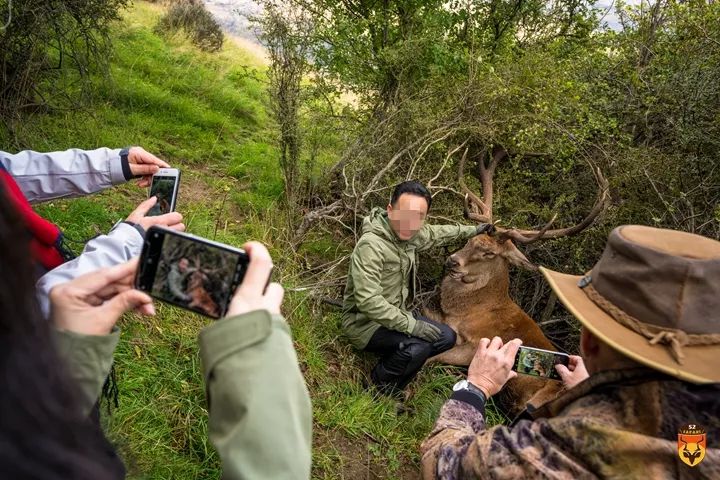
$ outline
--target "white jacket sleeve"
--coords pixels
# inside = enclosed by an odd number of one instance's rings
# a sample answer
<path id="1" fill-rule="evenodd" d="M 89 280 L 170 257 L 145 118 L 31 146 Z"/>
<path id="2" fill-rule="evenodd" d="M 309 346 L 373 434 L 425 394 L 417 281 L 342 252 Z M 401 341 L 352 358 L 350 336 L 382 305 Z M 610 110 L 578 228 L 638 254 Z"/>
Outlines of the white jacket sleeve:
<path id="1" fill-rule="evenodd" d="M 36 292 L 41 310 L 45 317 L 49 319 L 50 313 L 49 293 L 54 286 L 71 280 L 81 275 L 95 271 L 102 268 L 118 265 L 140 255 L 144 240 L 139 231 L 131 225 L 126 223 L 120 223 L 107 234 L 99 236 L 89 241 L 81 254 L 76 258 L 48 272 L 39 279 L 36 286 Z"/>
<path id="2" fill-rule="evenodd" d="M 117 184 L 127 181 L 123 171 L 120 149 L 98 148 L 100 149 L 86 151 L 77 149 L 72 149 L 60 152 L 42 153 L 28 150 L 13 154 L 0 151 L 0 164 L 12 175 L 30 203 L 41 202 L 58 198 L 79 196 L 93 193 Z"/>

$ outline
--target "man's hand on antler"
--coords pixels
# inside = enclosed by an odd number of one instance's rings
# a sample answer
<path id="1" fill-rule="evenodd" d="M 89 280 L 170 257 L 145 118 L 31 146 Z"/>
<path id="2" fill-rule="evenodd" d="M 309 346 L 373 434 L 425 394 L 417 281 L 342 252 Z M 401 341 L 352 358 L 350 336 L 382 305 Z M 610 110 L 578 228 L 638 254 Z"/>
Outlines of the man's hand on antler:
<path id="1" fill-rule="evenodd" d="M 476 234 L 479 235 L 484 233 L 491 234 L 495 233 L 496 229 L 495 225 L 491 223 L 481 223 L 477 226 L 476 230 Z"/>

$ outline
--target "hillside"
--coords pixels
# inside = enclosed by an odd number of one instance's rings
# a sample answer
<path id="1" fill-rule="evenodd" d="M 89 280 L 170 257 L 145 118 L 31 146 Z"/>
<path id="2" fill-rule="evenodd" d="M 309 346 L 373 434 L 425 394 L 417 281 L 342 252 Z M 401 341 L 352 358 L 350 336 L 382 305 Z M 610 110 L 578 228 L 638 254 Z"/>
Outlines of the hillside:
<path id="1" fill-rule="evenodd" d="M 95 77 L 90 108 L 33 115 L 13 135 L 0 140 L 11 149 L 52 150 L 140 145 L 183 170 L 178 209 L 184 215 L 188 231 L 238 246 L 252 238 L 268 244 L 276 262 L 276 278 L 289 289 L 284 312 L 290 323 L 314 407 L 314 478 L 416 478 L 419 442 L 427 434 L 458 373 L 449 367 L 433 367 L 422 372 L 409 403 L 415 413 L 397 416 L 393 402 L 364 392 L 362 381 L 372 359 L 358 356 L 340 336 L 338 313 L 309 300 L 305 284 L 322 280 L 321 274 L 346 268 L 342 261 L 353 246 L 337 241 L 331 233 L 318 234 L 297 253 L 290 248 L 286 220 L 279 198 L 283 187 L 266 110 L 262 60 L 231 41 L 218 54 L 201 53 L 180 36 L 164 39 L 152 32 L 162 9 L 153 4 L 138 1 L 126 14 L 121 28 L 114 29 L 110 77 Z M 131 478 L 166 479 L 220 478 L 219 461 L 207 439 L 207 415 L 196 341 L 197 333 L 208 320 L 162 304 L 152 320 L 129 315 L 122 323 L 122 340 L 115 357 L 120 405 L 105 419 L 110 433 L 126 461 Z M 40 205 L 39 212 L 61 226 L 69 238 L 80 242 L 107 230 L 147 196 L 132 183 L 94 196 Z M 70 245 L 78 252 L 83 246 L 75 243 Z"/>

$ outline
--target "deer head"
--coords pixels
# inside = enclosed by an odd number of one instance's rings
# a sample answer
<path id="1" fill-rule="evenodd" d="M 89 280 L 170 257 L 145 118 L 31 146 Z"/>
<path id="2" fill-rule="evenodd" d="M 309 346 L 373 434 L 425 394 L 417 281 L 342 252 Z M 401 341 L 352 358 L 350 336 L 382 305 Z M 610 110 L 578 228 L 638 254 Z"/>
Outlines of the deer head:
<path id="1" fill-rule="evenodd" d="M 445 263 L 449 273 L 445 279 L 449 282 L 455 282 L 456 286 L 464 290 L 483 288 L 491 282 L 501 289 L 506 289 L 509 282 L 507 271 L 510 264 L 531 270 L 538 270 L 514 244 L 529 244 L 537 241 L 576 234 L 589 226 L 594 220 L 607 206 L 609 199 L 607 182 L 598 168 L 596 175 L 599 191 L 595 204 L 588 215 L 578 225 L 560 229 L 550 229 L 557 216 L 556 214 L 541 230 L 523 230 L 496 225 L 496 233 L 488 235 L 478 235 L 469 240 L 463 248 L 449 257 Z M 465 214 L 467 218 L 478 222 L 493 223 L 492 203 L 493 199 L 493 177 L 497 164 L 508 155 L 506 150 L 496 146 L 491 152 L 478 159 L 479 177 L 482 187 L 482 198 L 468 188 L 464 179 L 464 170 L 467 158 L 468 149 L 465 150 L 459 165 L 458 181 L 465 195 Z"/>
<path id="2" fill-rule="evenodd" d="M 479 235 L 470 239 L 462 249 L 449 256 L 445 264 L 448 273 L 447 277 L 449 281 L 454 281 L 466 287 L 477 289 L 485 287 L 492 278 L 498 278 L 498 274 L 507 271 L 508 264 L 532 270 L 538 270 L 509 239 L 503 240 L 487 235 Z"/>

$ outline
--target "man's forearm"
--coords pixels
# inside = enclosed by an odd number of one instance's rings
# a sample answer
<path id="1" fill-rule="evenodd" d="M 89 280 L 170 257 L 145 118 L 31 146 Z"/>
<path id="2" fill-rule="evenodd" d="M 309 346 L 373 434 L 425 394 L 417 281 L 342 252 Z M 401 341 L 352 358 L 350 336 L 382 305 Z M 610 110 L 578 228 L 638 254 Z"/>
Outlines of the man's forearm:
<path id="1" fill-rule="evenodd" d="M 484 415 L 484 403 L 476 400 L 467 401 L 451 398 L 443 406 L 433 429 L 421 446 L 423 479 L 459 479 L 460 463 L 473 439 L 484 431 L 486 427 Z M 452 396 L 457 397 L 457 393 Z"/>

